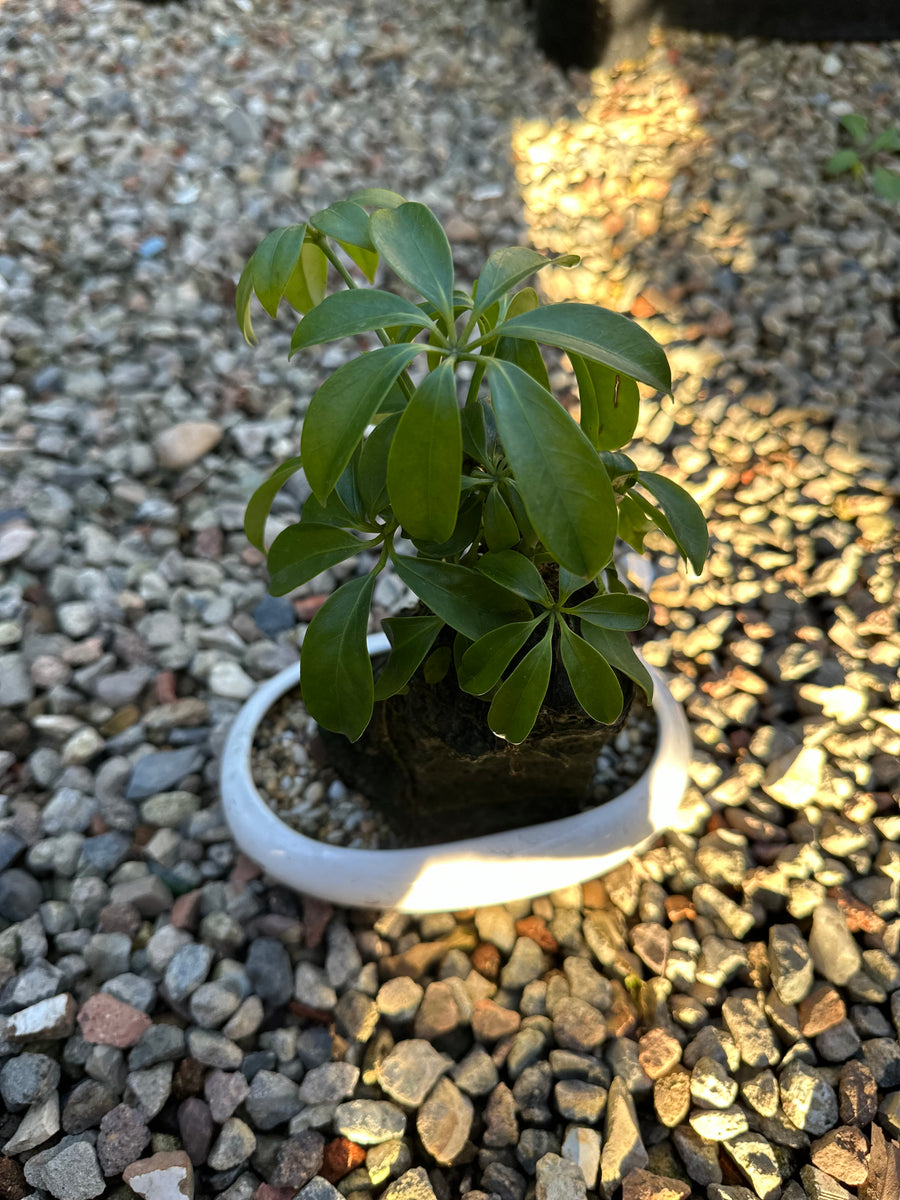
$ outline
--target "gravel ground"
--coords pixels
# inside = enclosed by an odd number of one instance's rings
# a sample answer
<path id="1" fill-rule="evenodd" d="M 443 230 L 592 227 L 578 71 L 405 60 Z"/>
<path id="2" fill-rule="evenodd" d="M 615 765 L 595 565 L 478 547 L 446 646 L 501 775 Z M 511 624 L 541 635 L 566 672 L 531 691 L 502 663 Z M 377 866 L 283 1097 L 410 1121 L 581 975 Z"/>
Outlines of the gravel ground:
<path id="1" fill-rule="evenodd" d="M 900 45 L 791 47 L 674 34 L 618 73 L 566 79 L 537 56 L 514 0 L 474 0 L 463 9 L 427 0 L 171 4 L 6 1 L 0 23 L 0 1198 L 78 1200 L 101 1196 L 428 1200 L 582 1200 L 786 1200 L 891 1197 L 900 1179 L 900 877 L 897 493 L 900 489 L 900 352 L 897 212 L 855 180 L 822 178 L 842 112 L 863 112 L 876 130 L 900 122 Z M 674 404 L 648 405 L 639 460 L 689 484 L 712 519 L 713 551 L 703 577 L 686 581 L 661 540 L 645 573 L 655 610 L 644 653 L 671 674 L 697 743 L 684 828 L 609 877 L 528 903 L 423 918 L 341 911 L 268 884 L 231 845 L 216 802 L 216 759 L 230 718 L 257 681 L 296 659 L 298 634 L 336 579 L 328 574 L 291 599 L 266 599 L 263 567 L 241 535 L 242 504 L 253 485 L 296 446 L 298 419 L 316 382 L 342 351 L 288 366 L 286 318 L 253 353 L 238 340 L 230 309 L 238 269 L 261 236 L 366 182 L 386 185 L 434 205 L 458 243 L 464 273 L 494 246 L 528 237 L 540 248 L 583 252 L 582 267 L 547 279 L 547 290 L 633 312 L 667 345 L 678 382 Z M 272 525 L 294 519 L 303 493 L 286 489 Z M 382 611 L 403 600 L 388 580 L 377 592 Z"/>

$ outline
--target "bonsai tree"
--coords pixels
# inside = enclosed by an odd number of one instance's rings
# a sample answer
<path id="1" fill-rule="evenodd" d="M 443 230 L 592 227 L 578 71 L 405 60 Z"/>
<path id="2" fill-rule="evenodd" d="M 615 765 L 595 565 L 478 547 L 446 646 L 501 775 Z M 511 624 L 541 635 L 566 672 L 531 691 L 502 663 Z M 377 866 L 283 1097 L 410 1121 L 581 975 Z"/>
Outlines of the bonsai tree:
<path id="1" fill-rule="evenodd" d="M 625 316 L 580 302 L 542 304 L 527 280 L 547 265 L 573 266 L 577 256 L 548 258 L 520 245 L 491 253 L 470 292 L 457 285 L 449 240 L 429 208 L 380 189 L 368 188 L 264 239 L 248 262 L 237 287 L 237 318 L 247 342 L 255 342 L 249 311 L 253 292 L 273 319 L 283 298 L 302 315 L 291 337 L 291 355 L 341 338 L 372 342 L 329 376 L 311 398 L 303 424 L 299 456 L 282 463 L 255 493 L 246 510 L 246 536 L 264 552 L 264 527 L 275 495 L 293 473 L 303 470 L 311 490 L 298 522 L 281 531 L 267 551 L 271 593 L 286 594 L 337 563 L 365 554 L 360 569 L 336 589 L 310 622 L 301 650 L 302 695 L 346 781 L 385 803 L 398 824 L 424 838 L 432 827 L 453 837 L 462 807 L 479 813 L 475 831 L 538 819 L 546 802 L 557 816 L 585 802 L 599 746 L 623 721 L 636 684 L 650 699 L 653 682 L 627 637 L 648 621 L 648 602 L 626 591 L 612 557 L 617 536 L 640 552 L 649 529 L 661 529 L 699 573 L 708 549 L 707 523 L 684 489 L 663 475 L 640 470 L 622 450 L 635 433 L 641 383 L 668 394 L 672 383 L 665 354 L 651 336 Z M 389 566 L 420 600 L 416 610 L 383 621 L 392 650 L 374 671 L 365 642 L 376 577 Z M 579 424 L 553 396 L 542 345 L 567 352 L 581 398 Z M 385 267 L 400 281 L 401 293 L 373 286 Z M 492 817 L 473 790 L 505 812 Z"/>

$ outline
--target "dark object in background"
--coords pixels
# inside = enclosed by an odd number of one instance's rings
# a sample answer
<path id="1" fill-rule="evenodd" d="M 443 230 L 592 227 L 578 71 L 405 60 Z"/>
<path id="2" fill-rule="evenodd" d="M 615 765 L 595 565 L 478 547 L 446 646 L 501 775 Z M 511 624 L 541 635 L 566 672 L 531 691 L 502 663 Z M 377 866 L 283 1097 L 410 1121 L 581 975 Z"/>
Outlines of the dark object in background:
<path id="1" fill-rule="evenodd" d="M 778 38 L 788 41 L 879 41 L 900 38 L 900 3 L 896 0 L 751 0 L 627 0 L 525 0 L 534 11 L 537 42 L 543 52 L 560 67 L 586 69 L 641 55 L 646 49 L 651 24 L 725 34 L 734 37 Z"/>

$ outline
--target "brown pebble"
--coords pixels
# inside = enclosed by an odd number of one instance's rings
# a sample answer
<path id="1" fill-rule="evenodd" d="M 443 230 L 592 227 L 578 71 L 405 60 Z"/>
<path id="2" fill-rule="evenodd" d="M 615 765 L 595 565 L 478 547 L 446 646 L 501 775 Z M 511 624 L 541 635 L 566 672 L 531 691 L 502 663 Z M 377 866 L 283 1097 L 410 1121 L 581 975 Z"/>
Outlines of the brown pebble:
<path id="1" fill-rule="evenodd" d="M 107 993 L 95 993 L 84 1003 L 77 1016 L 84 1040 L 89 1043 L 107 1045 L 119 1048 L 127 1048 L 135 1045 L 153 1022 L 147 1014 Z"/>
<path id="2" fill-rule="evenodd" d="M 304 895 L 303 902 L 304 941 L 307 948 L 314 948 L 320 945 L 334 913 L 333 906 L 326 902 L 317 898 Z"/>
<path id="3" fill-rule="evenodd" d="M 864 904 L 843 888 L 835 887 L 828 890 L 828 898 L 834 900 L 843 912 L 846 919 L 848 928 L 851 933 L 864 932 L 882 935 L 886 927 L 885 921 L 880 917 L 868 906 Z"/>
<path id="4" fill-rule="evenodd" d="M 172 1085 L 172 1095 L 178 1100 L 192 1096 L 198 1095 L 202 1092 L 207 1069 L 205 1065 L 192 1058 L 186 1058 L 181 1060 L 174 1075 Z"/>
<path id="5" fill-rule="evenodd" d="M 323 1154 L 323 1164 L 320 1170 L 321 1176 L 334 1185 L 356 1168 L 363 1164 L 366 1156 L 364 1148 L 341 1136 L 326 1143 Z"/>
<path id="6" fill-rule="evenodd" d="M 31 1193 L 32 1189 L 26 1182 L 22 1167 L 14 1159 L 4 1156 L 0 1156 L 0 1196 L 5 1200 L 22 1200 Z"/>
<path id="7" fill-rule="evenodd" d="M 177 928 L 191 930 L 195 928 L 200 916 L 202 900 L 202 889 L 195 889 L 178 897 L 173 904 L 171 912 L 171 924 Z"/>
<path id="8" fill-rule="evenodd" d="M 101 909 L 98 919 L 98 931 L 104 933 L 124 933 L 132 938 L 136 935 L 142 924 L 142 917 L 136 908 L 130 903 L 111 903 L 106 905 Z"/>
<path id="9" fill-rule="evenodd" d="M 483 942 L 478 944 L 472 954 L 471 959 L 473 968 L 487 980 L 495 982 L 499 976 L 501 961 L 500 951 L 491 943 Z"/>
<path id="10" fill-rule="evenodd" d="M 521 1023 L 521 1015 L 516 1011 L 505 1008 L 488 998 L 483 998 L 475 1004 L 472 1014 L 471 1023 L 476 1039 L 483 1042 L 493 1042 L 517 1032 Z"/>
<path id="11" fill-rule="evenodd" d="M 876 1118 L 878 1107 L 878 1089 L 873 1073 L 867 1065 L 854 1059 L 842 1064 L 839 1083 L 840 1119 L 846 1125 L 867 1126 Z"/>
<path id="12" fill-rule="evenodd" d="M 653 1080 L 662 1078 L 680 1063 L 682 1051 L 680 1043 L 662 1028 L 654 1028 L 645 1033 L 638 1042 L 638 1060 L 645 1073 Z"/>
<path id="13" fill-rule="evenodd" d="M 583 907 L 587 909 L 601 909 L 609 905 L 609 898 L 607 890 L 602 881 L 598 879 L 593 879 L 582 884 L 582 899 Z"/>
<path id="14" fill-rule="evenodd" d="M 193 1168 L 188 1155 L 182 1151 L 156 1153 L 150 1158 L 131 1163 L 123 1172 L 122 1178 L 136 1194 L 154 1196 L 162 1194 L 175 1195 L 178 1191 L 187 1198 L 193 1197 L 194 1191 Z M 158 1176 L 163 1173 L 171 1174 L 172 1185 L 147 1177 Z"/>
<path id="15" fill-rule="evenodd" d="M 798 1005 L 798 1017 L 802 1034 L 806 1037 L 814 1037 L 840 1023 L 846 1016 L 846 1007 L 844 1001 L 834 987 L 823 984 L 817 987 L 803 1000 Z"/>
<path id="16" fill-rule="evenodd" d="M 529 938 L 537 944 L 545 952 L 553 954 L 559 950 L 559 944 L 550 932 L 542 918 L 532 915 L 516 921 L 515 925 L 517 933 L 521 936 Z"/>
<path id="17" fill-rule="evenodd" d="M 673 1128 L 683 1122 L 687 1116 L 691 1105 L 690 1083 L 691 1075 L 684 1067 L 678 1066 L 667 1075 L 655 1081 L 653 1092 L 654 1105 L 658 1119 L 666 1127 Z"/>
<path id="18" fill-rule="evenodd" d="M 851 1125 L 844 1125 L 830 1131 L 812 1144 L 810 1151 L 811 1162 L 818 1168 L 839 1181 L 855 1186 L 866 1181 L 868 1175 L 867 1158 L 868 1147 L 865 1136 L 859 1129 Z"/>
<path id="19" fill-rule="evenodd" d="M 689 1200 L 691 1189 L 689 1185 L 681 1181 L 659 1176 L 643 1169 L 634 1169 L 624 1178 L 622 1186 L 622 1200 Z"/>
<path id="20" fill-rule="evenodd" d="M 692 902 L 687 896 L 677 895 L 667 896 L 664 903 L 669 920 L 673 923 L 682 920 L 693 921 L 697 915 Z"/>

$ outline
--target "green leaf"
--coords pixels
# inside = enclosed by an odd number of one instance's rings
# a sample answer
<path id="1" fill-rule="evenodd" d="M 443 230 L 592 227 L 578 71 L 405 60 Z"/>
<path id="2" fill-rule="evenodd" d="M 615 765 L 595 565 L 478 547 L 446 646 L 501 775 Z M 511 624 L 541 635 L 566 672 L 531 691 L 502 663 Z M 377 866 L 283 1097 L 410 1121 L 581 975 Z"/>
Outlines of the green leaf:
<path id="1" fill-rule="evenodd" d="M 348 201 L 369 208 L 395 208 L 406 203 L 405 199 L 397 193 L 386 189 L 373 187 L 358 189 L 349 195 Z"/>
<path id="2" fill-rule="evenodd" d="M 552 638 L 553 624 L 549 623 L 546 633 L 539 643 L 529 651 L 494 695 L 488 714 L 488 724 L 495 734 L 515 745 L 524 741 L 533 728 L 548 688 L 552 666 Z"/>
<path id="3" fill-rule="evenodd" d="M 637 481 L 638 468 L 631 458 L 619 451 L 601 451 L 599 456 L 610 478 L 614 485 L 618 483 L 621 487 L 621 480 L 628 480 L 628 486 L 633 486 Z"/>
<path id="4" fill-rule="evenodd" d="M 582 621 L 605 628 L 623 630 L 639 630 L 645 626 L 649 618 L 649 606 L 644 598 L 620 592 L 598 594 L 565 611 L 579 617 Z"/>
<path id="5" fill-rule="evenodd" d="M 339 242 L 346 242 L 363 249 L 375 251 L 369 235 L 369 217 L 363 207 L 350 201 L 339 201 L 313 215 L 308 223 L 315 229 Z"/>
<path id="6" fill-rule="evenodd" d="M 389 292 L 376 289 L 357 288 L 337 292 L 327 297 L 298 324 L 292 337 L 290 353 L 316 345 L 359 334 L 402 324 L 413 324 L 417 330 L 432 326 L 430 320 L 417 306 Z"/>
<path id="7" fill-rule="evenodd" d="M 484 508 L 484 537 L 490 551 L 508 550 L 521 540 L 521 535 L 516 521 L 501 494 L 496 484 L 487 491 Z"/>
<path id="8" fill-rule="evenodd" d="M 560 567 L 559 572 L 559 589 L 558 599 L 560 604 L 564 604 L 573 593 L 585 586 L 585 579 L 568 571 L 564 568 Z"/>
<path id="9" fill-rule="evenodd" d="M 640 471 L 638 475 L 640 484 L 658 501 L 670 526 L 670 530 L 665 530 L 673 539 L 683 557 L 690 562 L 695 572 L 700 575 L 709 550 L 709 537 L 707 523 L 700 508 L 687 491 L 673 481 L 654 472 Z"/>
<path id="10" fill-rule="evenodd" d="M 314 495 L 310 495 L 304 503 L 301 512 L 301 520 L 306 523 L 313 524 L 325 524 L 342 528 L 362 528 L 361 524 L 340 498 L 337 490 L 333 490 L 329 495 L 325 503 L 321 505 Z"/>
<path id="11" fill-rule="evenodd" d="M 426 376 L 411 398 L 399 421 L 387 463 L 387 486 L 394 514 L 411 537 L 442 542 L 451 536 L 456 524 L 459 505 L 462 462 L 462 439 L 459 408 L 452 365 L 448 361 Z"/>
<path id="12" fill-rule="evenodd" d="M 527 600 L 543 605 L 551 605 L 553 601 L 549 591 L 535 564 L 523 555 L 512 550 L 505 550 L 482 555 L 477 564 L 477 569 L 497 583 Z"/>
<path id="13" fill-rule="evenodd" d="M 430 685 L 434 685 L 442 681 L 446 676 L 452 663 L 453 655 L 451 646 L 444 645 L 437 648 L 427 658 L 423 666 L 423 675 L 426 682 Z"/>
<path id="14" fill-rule="evenodd" d="M 651 335 L 627 317 L 593 305 L 575 302 L 563 302 L 543 306 L 533 311 L 520 314 L 498 326 L 494 333 L 507 337 L 532 339 L 604 364 L 614 370 L 666 393 L 671 392 L 671 374 L 664 351 Z"/>
<path id="15" fill-rule="evenodd" d="M 274 318 L 288 282 L 300 258 L 306 232 L 306 224 L 299 224 L 271 231 L 262 241 L 245 266 L 237 286 L 235 303 L 237 322 L 246 341 L 252 346 L 256 341 L 250 317 L 250 304 L 254 290 L 268 314 Z"/>
<path id="16" fill-rule="evenodd" d="M 392 648 L 384 668 L 375 682 L 374 697 L 377 702 L 401 691 L 424 660 L 444 623 L 439 617 L 434 616 L 386 617 L 382 623 Z"/>
<path id="17" fill-rule="evenodd" d="M 605 629 L 598 626 L 584 624 L 581 630 L 582 637 L 588 642 L 615 668 L 642 688 L 648 701 L 652 701 L 654 684 L 652 677 L 643 662 L 638 656 L 624 632 Z"/>
<path id="18" fill-rule="evenodd" d="M 301 649 L 301 690 L 304 704 L 312 717 L 323 727 L 355 741 L 360 737 L 371 719 L 374 700 L 373 672 L 366 642 L 369 611 L 377 575 L 371 574 L 345 582 L 332 594 L 313 618 L 306 632 Z"/>
<path id="19" fill-rule="evenodd" d="M 372 519 L 388 504 L 387 481 L 387 463 L 392 440 L 400 418 L 399 414 L 390 414 L 376 426 L 363 443 L 356 473 L 360 497 L 367 515 Z"/>
<path id="20" fill-rule="evenodd" d="M 602 364 L 574 355 L 571 359 L 578 383 L 582 408 L 581 425 L 588 439 L 596 449 L 608 452 L 618 450 L 632 439 L 638 422 L 640 402 L 638 385 L 635 380 Z M 585 408 L 586 397 L 588 402 L 587 415 Z"/>
<path id="21" fill-rule="evenodd" d="M 317 524 L 301 521 L 286 528 L 275 538 L 269 551 L 267 563 L 270 576 L 269 592 L 276 596 L 283 595 L 303 585 L 326 569 L 359 553 L 367 548 L 367 544 L 349 532 L 326 524 Z"/>
<path id="22" fill-rule="evenodd" d="M 480 533 L 482 504 L 478 496 L 468 496 L 463 498 L 453 532 L 448 540 L 439 543 L 425 539 L 411 539 L 422 557 L 437 559 L 452 558 L 461 553 L 474 542 Z"/>
<path id="23" fill-rule="evenodd" d="M 275 497 L 287 480 L 301 468 L 302 462 L 300 456 L 295 456 L 280 464 L 264 482 L 256 489 L 247 505 L 244 520 L 244 531 L 251 544 L 261 551 L 265 551 L 264 536 L 265 526 Z"/>
<path id="24" fill-rule="evenodd" d="M 379 348 L 353 359 L 336 370 L 314 394 L 304 420 L 301 438 L 301 448 L 306 476 L 315 494 L 323 503 L 349 461 L 367 426 L 399 376 L 423 347 L 409 344 Z"/>
<path id="25" fill-rule="evenodd" d="M 532 633 L 545 617 L 541 616 L 530 621 L 508 624 L 494 630 L 475 641 L 463 655 L 457 672 L 460 686 L 466 692 L 475 695 L 482 695 L 494 688 L 513 658 L 524 645 Z"/>
<path id="26" fill-rule="evenodd" d="M 639 553 L 643 553 L 645 536 L 652 528 L 652 522 L 647 516 L 645 511 L 632 494 L 624 494 L 619 501 L 618 536 Z"/>
<path id="27" fill-rule="evenodd" d="M 506 247 L 493 252 L 487 260 L 476 285 L 474 315 L 478 317 L 515 285 L 543 268 L 551 265 L 564 267 L 576 265 L 580 260 L 577 255 L 570 254 L 551 259 L 527 247 Z"/>
<path id="28" fill-rule="evenodd" d="M 865 117 L 855 113 L 846 114 L 840 118 L 840 124 L 850 135 L 857 144 L 862 145 L 867 141 L 868 135 L 868 123 Z"/>
<path id="29" fill-rule="evenodd" d="M 551 388 L 548 370 L 538 345 L 530 340 L 503 337 L 498 341 L 495 351 L 495 357 L 514 364 L 524 371 L 542 387 L 549 392 Z"/>
<path id="30" fill-rule="evenodd" d="M 830 175 L 836 175 L 855 170 L 861 166 L 859 156 L 855 150 L 847 148 L 838 151 L 827 160 L 824 166 L 824 171 Z"/>
<path id="31" fill-rule="evenodd" d="M 315 308 L 324 298 L 326 289 L 328 269 L 328 261 L 323 252 L 315 243 L 308 241 L 303 246 L 299 259 L 284 288 L 284 297 L 294 309 L 304 314 Z"/>
<path id="32" fill-rule="evenodd" d="M 478 572 L 463 565 L 395 554 L 393 561 L 396 572 L 403 582 L 441 619 L 473 641 L 500 625 L 531 617 L 529 606 Z"/>
<path id="33" fill-rule="evenodd" d="M 877 195 L 883 199 L 896 202 L 900 200 L 900 173 L 878 166 L 873 169 L 872 176 L 872 186 Z"/>
<path id="34" fill-rule="evenodd" d="M 527 547 L 532 548 L 538 543 L 538 536 L 533 527 L 529 518 L 518 487 L 513 479 L 508 476 L 500 480 L 499 489 L 514 518 L 521 535 L 521 539 Z"/>
<path id="35" fill-rule="evenodd" d="M 488 448 L 485 418 L 485 406 L 480 400 L 466 405 L 461 414 L 463 443 L 463 450 L 466 455 L 482 465 L 487 465 L 490 457 Z"/>
<path id="36" fill-rule="evenodd" d="M 561 565 L 586 578 L 593 578 L 611 557 L 616 534 L 617 515 L 615 497 L 606 472 L 585 436 L 551 394 L 515 365 L 492 360 L 488 368 L 495 415 L 500 436 L 531 523 L 543 542 Z"/>
<path id="37" fill-rule="evenodd" d="M 453 322 L 453 263 L 451 249 L 445 233 L 435 217 L 426 206 L 416 203 L 405 203 L 396 208 L 377 210 L 370 219 L 370 235 L 375 248 L 397 275 L 435 305 L 451 326 Z"/>
<path id="38" fill-rule="evenodd" d="M 895 153 L 900 152 L 900 128 L 896 127 L 890 127 L 879 134 L 873 139 L 869 147 L 869 152 L 874 154 L 880 152 L 891 152 Z"/>
<path id="39" fill-rule="evenodd" d="M 620 716 L 623 706 L 623 695 L 620 683 L 605 658 L 587 641 L 573 632 L 564 621 L 560 620 L 561 642 L 560 646 L 562 661 L 576 697 L 581 706 L 594 720 L 604 724 L 611 724 Z"/>

